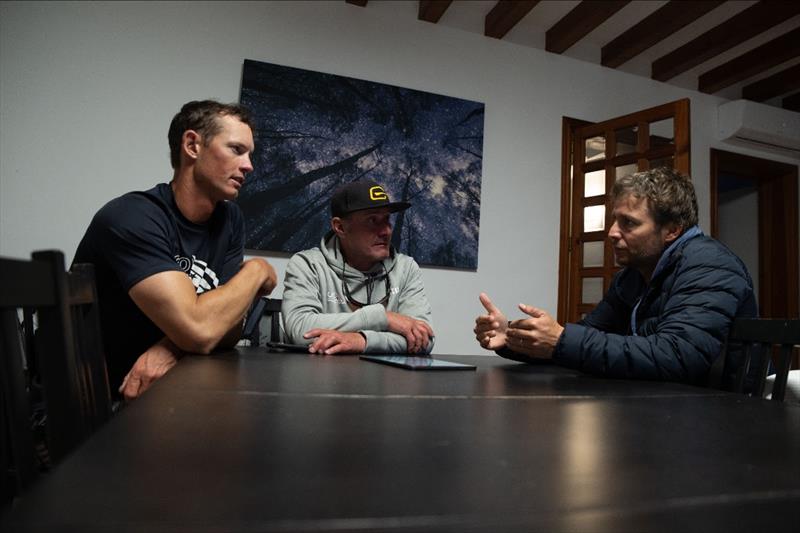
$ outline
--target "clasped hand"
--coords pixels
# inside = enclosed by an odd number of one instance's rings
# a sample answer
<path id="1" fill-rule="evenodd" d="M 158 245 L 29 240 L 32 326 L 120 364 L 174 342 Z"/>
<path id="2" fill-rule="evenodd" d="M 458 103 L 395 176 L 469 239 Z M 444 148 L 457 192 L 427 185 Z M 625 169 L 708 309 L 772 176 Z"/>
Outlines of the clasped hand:
<path id="1" fill-rule="evenodd" d="M 306 339 L 315 339 L 309 347 L 309 353 L 314 354 L 330 355 L 341 354 L 363 353 L 366 347 L 366 339 L 361 333 L 355 332 L 342 332 L 335 330 L 316 328 L 307 332 L 302 336 Z"/>
<path id="2" fill-rule="evenodd" d="M 366 339 L 360 332 L 343 332 L 335 330 L 317 328 L 304 333 L 304 339 L 316 339 L 309 347 L 309 353 L 323 354 L 328 355 L 354 353 L 363 353 L 366 348 Z M 407 343 L 407 353 L 417 353 L 425 351 L 433 334 L 432 328 L 425 322 L 402 314 L 387 311 L 388 330 L 403 336 Z"/>
<path id="3" fill-rule="evenodd" d="M 518 353 L 537 358 L 551 358 L 554 349 L 564 329 L 553 317 L 543 310 L 524 304 L 519 304 L 519 309 L 530 317 L 509 322 L 504 314 L 496 307 L 485 293 L 480 293 L 480 300 L 487 313 L 476 318 L 476 324 L 474 331 L 477 340 L 484 349 L 493 350 L 498 350 L 506 347 Z"/>
<path id="4" fill-rule="evenodd" d="M 430 325 L 423 321 L 396 312 L 386 311 L 389 331 L 393 332 L 402 336 L 406 339 L 407 345 L 407 353 L 413 354 L 423 352 L 427 350 L 431 337 L 433 337 L 433 331 Z"/>

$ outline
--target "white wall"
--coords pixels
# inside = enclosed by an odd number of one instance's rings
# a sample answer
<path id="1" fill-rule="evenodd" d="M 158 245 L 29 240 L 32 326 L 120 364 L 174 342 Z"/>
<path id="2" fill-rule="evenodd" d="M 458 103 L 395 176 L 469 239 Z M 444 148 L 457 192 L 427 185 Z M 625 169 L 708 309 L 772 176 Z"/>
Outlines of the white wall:
<path id="1" fill-rule="evenodd" d="M 692 107 L 692 167 L 701 207 L 701 222 L 708 227 L 708 149 L 712 146 L 764 156 L 714 142 L 714 127 L 720 99 L 538 50 L 416 20 L 413 11 L 399 14 L 384 8 L 360 8 L 340 2 L 0 2 L 0 255 L 26 257 L 33 249 L 62 248 L 69 262 L 94 212 L 109 199 L 130 190 L 143 189 L 170 178 L 166 132 L 170 118 L 189 99 L 212 98 L 236 102 L 244 58 L 372 80 L 486 103 L 480 251 L 477 273 L 425 268 L 423 275 L 433 307 L 439 353 L 476 353 L 471 324 L 481 310 L 476 295 L 484 289 L 511 315 L 518 301 L 556 311 L 560 194 L 561 116 L 597 121 L 688 96 Z M 273 260 L 282 277 L 286 258 Z"/>

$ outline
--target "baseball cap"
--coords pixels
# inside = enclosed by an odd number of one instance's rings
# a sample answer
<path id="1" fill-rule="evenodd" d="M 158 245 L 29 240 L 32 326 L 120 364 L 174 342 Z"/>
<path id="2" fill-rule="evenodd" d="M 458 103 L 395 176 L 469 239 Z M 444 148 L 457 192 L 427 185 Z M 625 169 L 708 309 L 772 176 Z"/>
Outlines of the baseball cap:
<path id="1" fill-rule="evenodd" d="M 331 212 L 333 217 L 340 217 L 355 211 L 376 208 L 389 208 L 391 212 L 403 211 L 412 205 L 407 202 L 391 202 L 388 195 L 382 186 L 371 180 L 361 180 L 340 186 L 334 193 L 331 202 Z"/>

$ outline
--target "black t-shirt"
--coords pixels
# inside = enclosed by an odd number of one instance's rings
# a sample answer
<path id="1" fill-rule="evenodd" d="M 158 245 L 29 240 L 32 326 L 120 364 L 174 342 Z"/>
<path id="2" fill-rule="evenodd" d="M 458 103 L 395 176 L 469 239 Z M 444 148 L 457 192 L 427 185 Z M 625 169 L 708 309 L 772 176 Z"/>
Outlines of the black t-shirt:
<path id="1" fill-rule="evenodd" d="M 95 215 L 77 249 L 73 263 L 93 263 L 95 267 L 104 344 L 111 388 L 114 394 L 137 358 L 165 335 L 135 304 L 127 294 L 130 289 L 145 278 L 164 271 L 181 271 L 189 275 L 199 295 L 225 283 L 236 274 L 243 259 L 244 241 L 244 223 L 241 211 L 235 203 L 224 201 L 219 203 L 210 219 L 205 224 L 196 224 L 186 219 L 178 210 L 170 184 L 160 184 L 149 191 L 128 193 L 109 202 Z"/>

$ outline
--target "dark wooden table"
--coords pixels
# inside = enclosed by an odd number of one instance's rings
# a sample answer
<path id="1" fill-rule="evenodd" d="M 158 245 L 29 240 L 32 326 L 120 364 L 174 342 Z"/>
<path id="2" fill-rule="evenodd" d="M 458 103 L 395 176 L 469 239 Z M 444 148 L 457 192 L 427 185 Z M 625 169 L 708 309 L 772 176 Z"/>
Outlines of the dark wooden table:
<path id="1" fill-rule="evenodd" d="M 234 354 L 186 358 L 148 392 L 101 429 L 2 516 L 2 531 L 222 532 L 277 531 L 749 531 L 796 531 L 800 522 L 800 407 L 675 384 L 598 379 L 549 365 L 524 365 L 496 357 L 438 356 L 445 359 L 478 364 L 478 371 L 434 372 L 409 371 L 347 357 L 318 357 L 299 354 L 273 354 L 245 347 Z"/>

